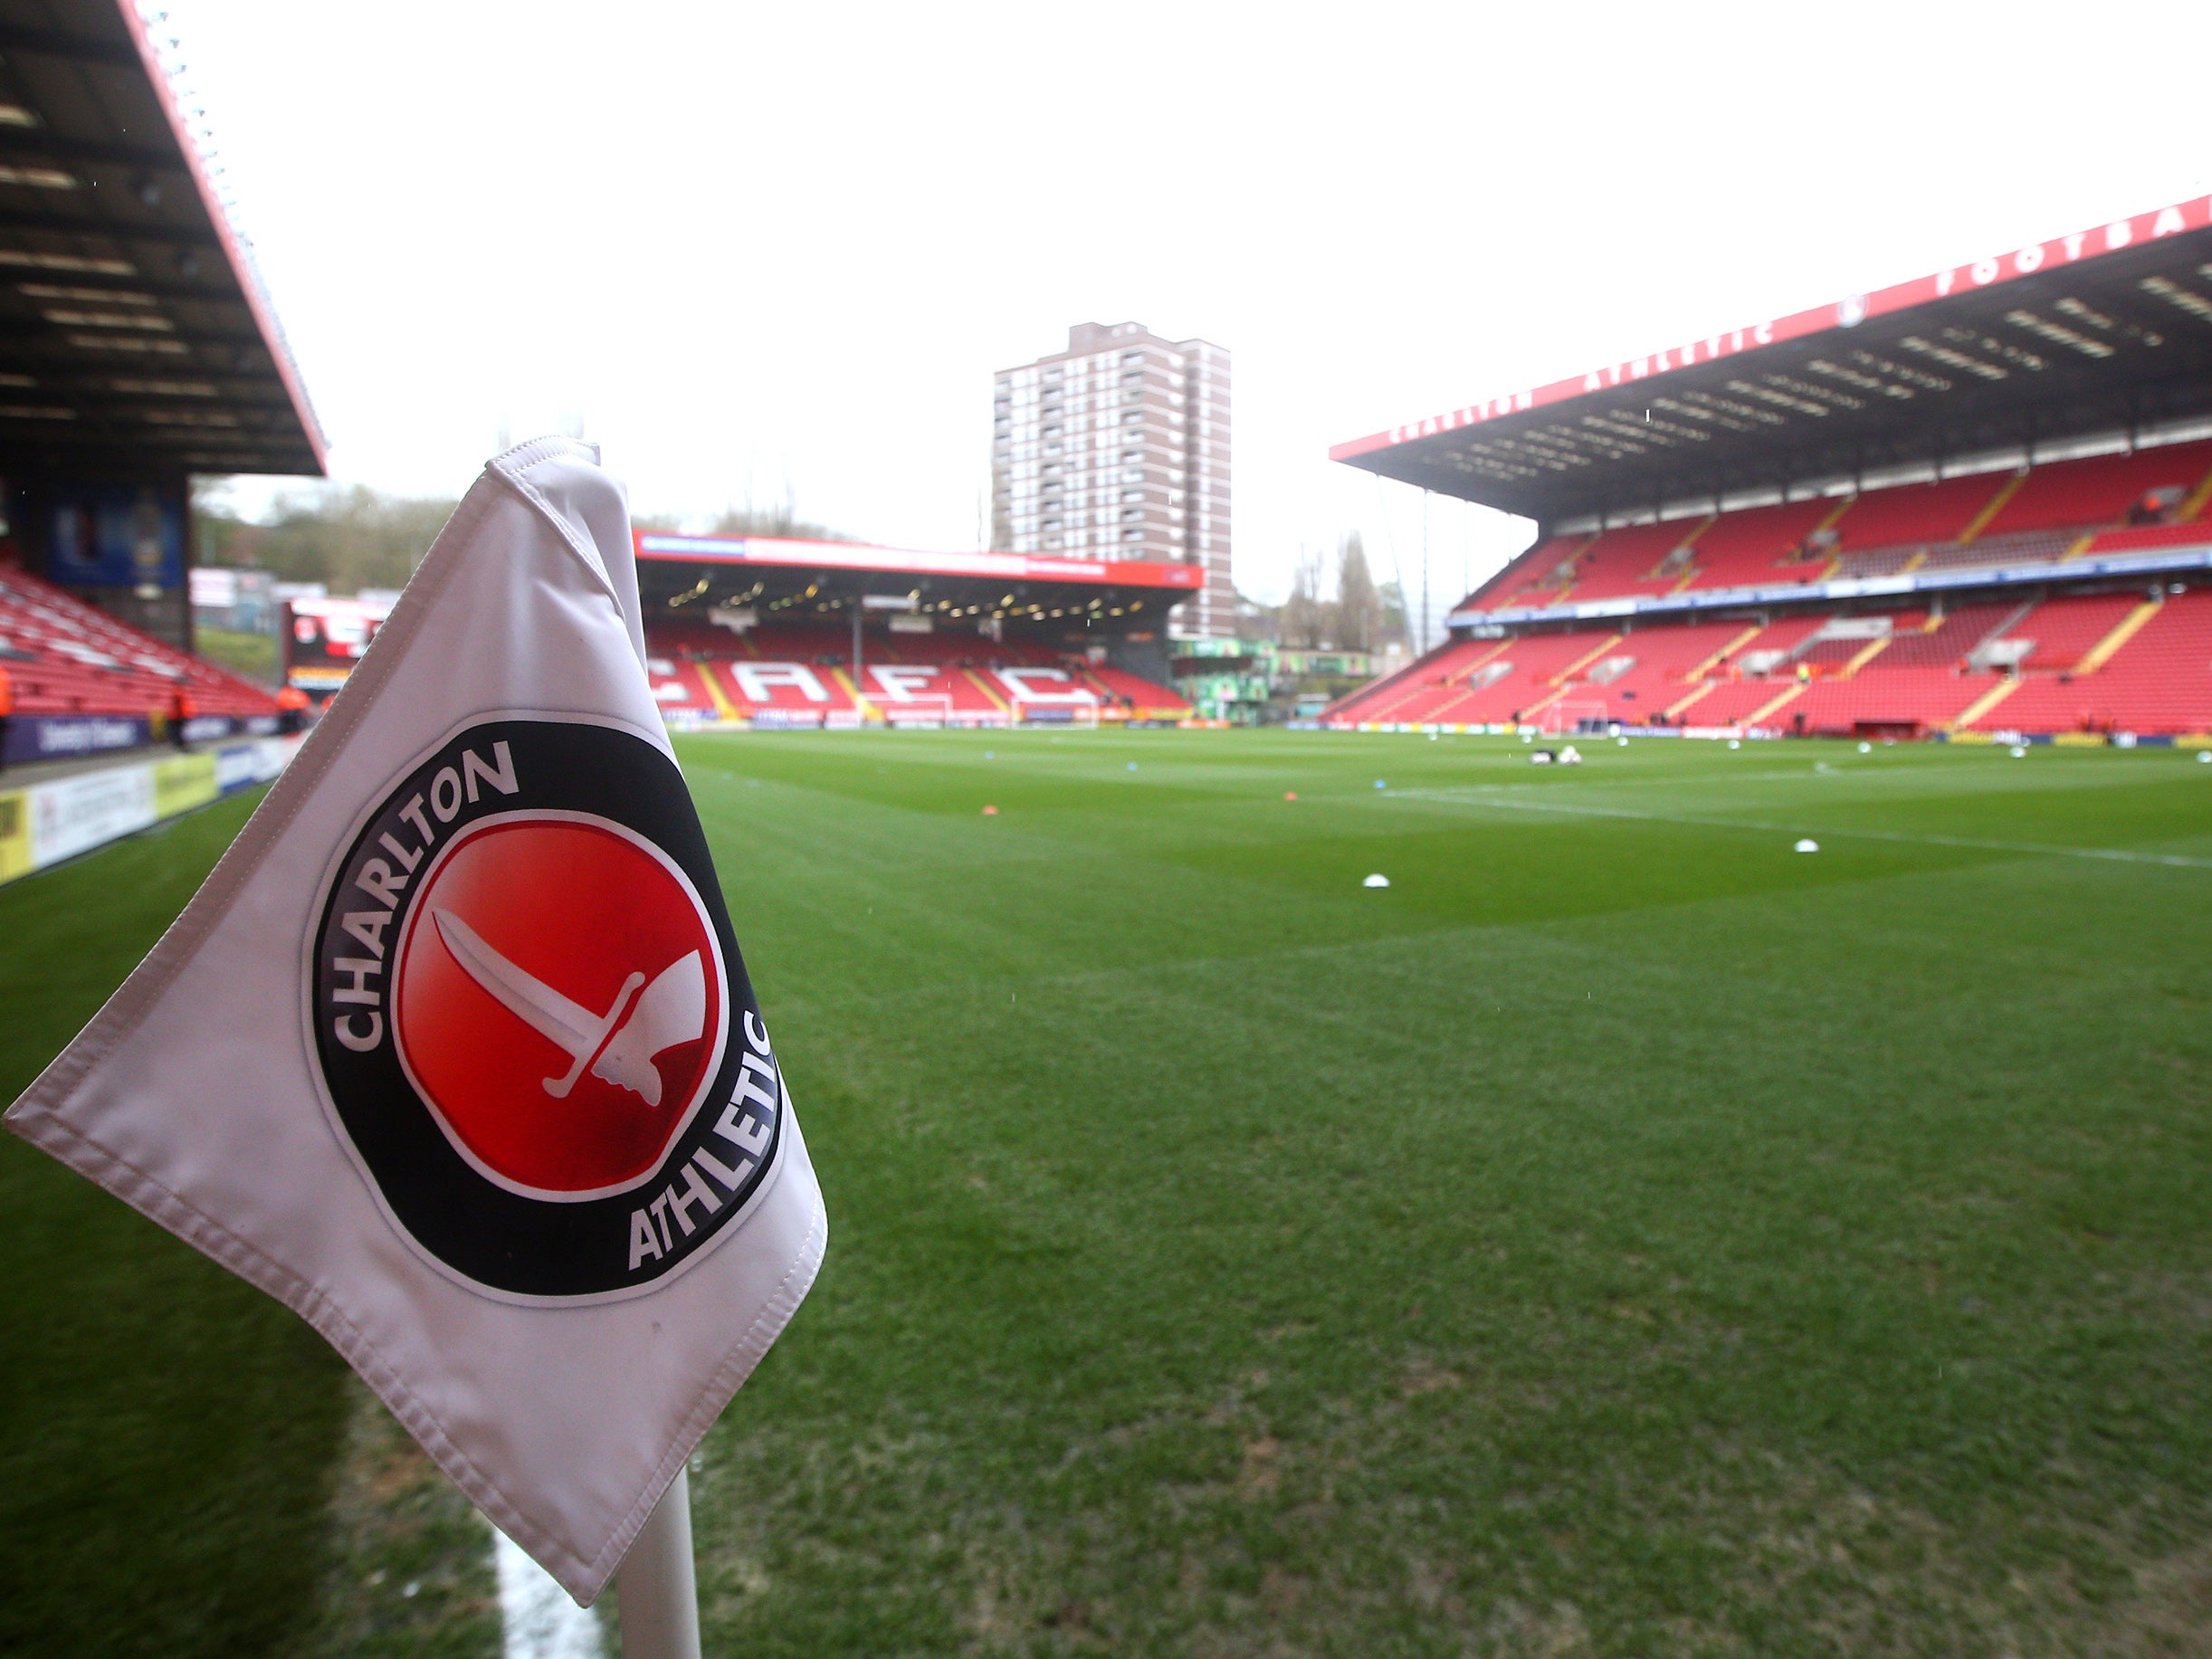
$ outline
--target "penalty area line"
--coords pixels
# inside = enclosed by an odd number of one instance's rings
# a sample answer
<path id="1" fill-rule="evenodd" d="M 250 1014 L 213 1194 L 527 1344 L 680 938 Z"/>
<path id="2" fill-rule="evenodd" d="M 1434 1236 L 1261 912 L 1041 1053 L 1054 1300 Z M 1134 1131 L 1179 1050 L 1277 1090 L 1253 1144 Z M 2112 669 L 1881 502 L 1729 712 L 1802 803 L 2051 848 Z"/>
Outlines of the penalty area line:
<path id="1" fill-rule="evenodd" d="M 2076 847 L 1867 829 L 1839 829 L 1767 822 L 1510 798 L 1488 792 L 1386 791 L 1387 797 L 1453 806 L 1624 819 L 1785 835 L 1807 834 L 1839 839 L 1860 839 L 2039 856 L 2058 856 L 2183 868 L 2212 869 L 2212 858 L 2144 853 L 2122 849 Z"/>

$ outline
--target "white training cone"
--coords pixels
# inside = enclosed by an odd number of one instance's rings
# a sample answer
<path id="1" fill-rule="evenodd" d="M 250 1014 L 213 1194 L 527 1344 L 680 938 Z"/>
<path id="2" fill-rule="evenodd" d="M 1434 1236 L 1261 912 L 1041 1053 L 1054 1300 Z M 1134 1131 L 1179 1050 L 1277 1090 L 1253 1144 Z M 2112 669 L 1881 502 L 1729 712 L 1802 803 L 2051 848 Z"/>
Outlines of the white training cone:
<path id="1" fill-rule="evenodd" d="M 2025 758 L 2027 752 L 2026 748 L 2022 746 L 2013 746 L 2010 750 L 2010 757 L 2017 758 Z"/>
<path id="2" fill-rule="evenodd" d="M 1363 880 L 1363 886 L 1371 889 L 1389 888 L 1390 884 L 1388 878 L 1379 873 L 1371 873 Z"/>
<path id="3" fill-rule="evenodd" d="M 1819 852 L 1818 843 L 1810 838 L 1801 838 L 1796 842 L 1794 850 L 1800 853 L 1810 853 Z"/>

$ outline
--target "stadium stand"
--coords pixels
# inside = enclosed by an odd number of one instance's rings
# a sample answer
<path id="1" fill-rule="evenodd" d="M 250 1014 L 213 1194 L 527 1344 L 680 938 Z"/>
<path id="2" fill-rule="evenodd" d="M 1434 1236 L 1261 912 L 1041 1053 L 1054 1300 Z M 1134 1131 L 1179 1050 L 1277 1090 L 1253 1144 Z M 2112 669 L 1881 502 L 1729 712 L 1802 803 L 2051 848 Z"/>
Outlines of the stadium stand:
<path id="1" fill-rule="evenodd" d="M 1057 651 L 1035 640 L 995 641 L 975 633 L 868 634 L 863 647 L 860 677 L 853 677 L 850 633 L 836 624 L 769 623 L 739 631 L 689 618 L 655 620 L 648 626 L 648 650 L 655 695 L 664 710 L 701 720 L 731 720 L 781 723 L 951 719 L 959 723 L 997 724 L 1050 709 L 1096 706 L 1101 719 L 1173 720 L 1188 716 L 1192 705 L 1174 691 L 1130 672 Z"/>
<path id="2" fill-rule="evenodd" d="M 2142 733 L 2212 731 L 2212 591 L 2199 588 L 2152 602 L 2137 596 L 2099 641 L 2077 655 L 2067 672 L 2024 674 L 2007 696 L 1971 722 L 1977 729 L 2042 732 L 2131 731 Z M 2110 620 L 2112 601 L 2076 601 L 2062 603 L 2101 607 L 2086 622 Z"/>
<path id="3" fill-rule="evenodd" d="M 1173 609 L 1204 582 L 1200 565 L 908 548 L 842 541 L 639 530 L 635 541 L 647 643 L 661 706 L 675 723 L 852 726 L 884 723 L 1162 722 L 1198 719 L 1201 710 L 1165 682 L 1178 671 L 1168 632 Z"/>
<path id="4" fill-rule="evenodd" d="M 1851 498 L 1834 523 L 1839 555 L 1864 558 L 1884 550 L 1969 539 L 1980 514 L 1988 509 L 2007 482 L 2002 477 L 1982 474 L 1932 482 L 1906 484 L 1865 491 Z"/>
<path id="5" fill-rule="evenodd" d="M 2007 636 L 2028 642 L 2030 647 L 2017 664 L 2025 672 L 2064 672 L 2075 669 L 2090 651 L 2115 630 L 2144 601 L 2139 593 L 2065 597 L 2045 600 L 2003 631 Z"/>
<path id="6" fill-rule="evenodd" d="M 2019 484 L 1983 529 L 1991 538 L 2014 531 L 2076 529 L 2128 523 L 2179 509 L 2212 472 L 2212 443 L 2191 443 L 2158 447 L 2131 453 L 2048 463 L 2019 475 Z"/>
<path id="7" fill-rule="evenodd" d="M 1568 699 L 1580 704 L 1603 703 L 1601 718 L 1634 724 L 1650 724 L 1691 691 L 1690 673 L 1709 663 L 1747 634 L 1742 624 L 1711 623 L 1645 628 L 1621 638 L 1585 669 Z"/>
<path id="8" fill-rule="evenodd" d="M 1685 588 L 1712 589 L 1796 579 L 1808 580 L 1827 567 L 1827 557 L 1807 552 L 1807 539 L 1842 510 L 1835 501 L 1819 500 L 1756 508 L 1722 514 L 1698 538 Z"/>
<path id="9" fill-rule="evenodd" d="M 1558 596 L 1562 587 L 1572 579 L 1575 557 L 1599 538 L 1584 534 L 1555 538 L 1530 550 L 1499 577 L 1483 594 L 1489 608 L 1501 608 L 1509 604 L 1543 603 Z"/>
<path id="10" fill-rule="evenodd" d="M 1458 640 L 1332 708 L 1332 723 L 1483 724 L 1536 720 L 1556 704 L 1628 726 L 1756 724 L 1793 733 L 1921 732 L 1959 722 L 1980 730 L 2184 732 L 2212 729 L 2212 592 L 2196 591 L 2156 601 L 2135 590 L 2018 600 L 2010 597 L 1867 615 L 1805 614 L 1764 625 L 1740 618 L 1619 631 L 1594 626 L 1502 640 Z"/>
<path id="11" fill-rule="evenodd" d="M 93 714 L 139 717 L 171 714 L 181 691 L 190 712 L 198 718 L 238 721 L 275 717 L 281 711 L 272 693 L 216 665 L 155 639 L 49 583 L 19 570 L 0 568 L 0 660 L 9 671 L 18 716 Z"/>
<path id="12" fill-rule="evenodd" d="M 1869 727 L 1912 731 L 1957 718 L 2002 682 L 2001 675 L 1961 673 L 1946 668 L 1893 667 L 1874 672 L 1811 681 L 1797 699 L 1776 710 L 1791 729 L 1830 735 L 1851 735 Z"/>
<path id="13" fill-rule="evenodd" d="M 1676 724 L 1701 727 L 1726 727 L 1758 724 L 1757 718 L 1762 710 L 1779 707 L 1799 694 L 1800 688 L 1787 675 L 1772 679 L 1753 678 L 1724 682 L 1709 682 L 1706 690 L 1678 705 L 1673 718 Z"/>
<path id="14" fill-rule="evenodd" d="M 1323 711 L 1322 724 L 1483 723 L 1574 716 L 1636 727 L 1950 736 L 2126 734 L 2153 741 L 2212 731 L 2212 198 L 2198 198 L 1992 258 L 1408 423 L 1334 447 L 1331 456 L 1389 479 L 1525 517 L 1539 527 L 1532 546 L 1451 612 L 1449 644 Z"/>
<path id="15" fill-rule="evenodd" d="M 1929 731 L 1958 722 L 1981 730 L 2184 732 L 2212 730 L 2212 589 L 2153 600 L 2134 590 L 2023 600 L 2007 598 L 1871 615 L 1801 614 L 1762 627 L 1754 620 L 1650 625 L 1626 633 L 1593 626 L 1502 640 L 1454 641 L 1391 678 L 1342 701 L 1327 716 L 1334 723 L 1496 723 L 1536 720 L 1555 703 L 1628 726 L 1749 724 L 1806 734 Z"/>

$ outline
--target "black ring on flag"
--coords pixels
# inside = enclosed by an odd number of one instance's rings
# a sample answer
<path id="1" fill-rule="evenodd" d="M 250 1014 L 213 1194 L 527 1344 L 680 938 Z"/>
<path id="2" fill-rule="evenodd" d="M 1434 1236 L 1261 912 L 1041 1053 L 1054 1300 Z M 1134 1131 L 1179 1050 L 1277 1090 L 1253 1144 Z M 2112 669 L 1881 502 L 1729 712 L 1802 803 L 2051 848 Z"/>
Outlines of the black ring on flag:
<path id="1" fill-rule="evenodd" d="M 371 814 L 337 869 L 321 907 L 309 987 L 318 1057 L 338 1119 L 392 1214 L 423 1248 L 468 1281 L 510 1294 L 567 1299 L 642 1289 L 698 1254 L 740 1213 L 776 1160 L 786 1100 L 690 793 L 672 759 L 633 732 L 596 723 L 495 719 L 462 729 L 399 780 Z M 381 939 L 396 951 L 421 889 L 395 851 L 424 855 L 459 836 L 475 821 L 517 811 L 594 817 L 625 828 L 663 853 L 690 880 L 720 948 L 726 1037 L 720 1065 L 697 1110 L 650 1172 L 616 1193 L 572 1199 L 533 1197 L 490 1178 L 458 1150 L 401 1063 L 390 991 L 396 963 L 365 975 L 365 946 L 345 920 L 380 892 L 392 905 Z M 487 768 L 502 747 L 510 789 Z"/>

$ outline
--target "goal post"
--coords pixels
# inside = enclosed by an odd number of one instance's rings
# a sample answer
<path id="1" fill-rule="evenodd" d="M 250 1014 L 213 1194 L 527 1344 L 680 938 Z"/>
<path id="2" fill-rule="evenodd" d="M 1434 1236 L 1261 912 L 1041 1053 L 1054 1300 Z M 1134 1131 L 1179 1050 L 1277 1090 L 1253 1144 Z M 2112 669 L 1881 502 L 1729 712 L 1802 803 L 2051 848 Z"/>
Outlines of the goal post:
<path id="1" fill-rule="evenodd" d="M 1549 734 L 1574 734 L 1588 731 L 1602 731 L 1612 718 L 1605 701 L 1562 701 L 1550 705 L 1541 711 L 1540 729 Z"/>
<path id="2" fill-rule="evenodd" d="M 948 693 L 911 691 L 903 699 L 896 700 L 882 697 L 871 698 L 888 726 L 924 729 L 949 728 L 957 724 L 954 698 Z"/>

